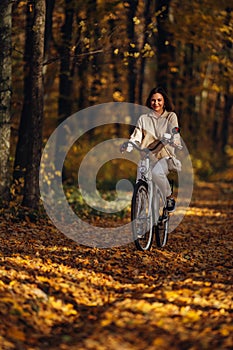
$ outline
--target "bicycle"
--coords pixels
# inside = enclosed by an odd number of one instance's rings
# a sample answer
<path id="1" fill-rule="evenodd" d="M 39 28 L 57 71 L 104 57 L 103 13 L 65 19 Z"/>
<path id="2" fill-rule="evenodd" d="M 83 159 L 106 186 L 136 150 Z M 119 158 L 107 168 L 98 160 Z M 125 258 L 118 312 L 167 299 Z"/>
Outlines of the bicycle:
<path id="1" fill-rule="evenodd" d="M 169 213 L 166 207 L 166 203 L 162 203 L 161 195 L 157 187 L 157 192 L 158 196 L 156 198 L 157 210 L 154 206 L 153 202 L 154 184 L 152 180 L 152 171 L 150 161 L 150 153 L 157 150 L 160 147 L 164 147 L 165 144 L 169 144 L 182 150 L 182 146 L 173 145 L 173 135 L 179 132 L 179 128 L 173 128 L 172 134 L 164 134 L 163 139 L 158 142 L 155 147 L 151 149 L 145 148 L 141 149 L 137 144 L 131 141 L 128 141 L 123 144 L 121 148 L 122 152 L 130 145 L 142 154 L 144 154 L 140 162 L 139 170 L 140 176 L 134 187 L 131 203 L 131 217 L 133 236 L 136 248 L 143 251 L 150 250 L 153 243 L 153 238 L 155 234 L 157 246 L 161 248 L 165 246 L 168 240 L 169 220 Z M 171 190 L 173 191 L 173 185 Z"/>

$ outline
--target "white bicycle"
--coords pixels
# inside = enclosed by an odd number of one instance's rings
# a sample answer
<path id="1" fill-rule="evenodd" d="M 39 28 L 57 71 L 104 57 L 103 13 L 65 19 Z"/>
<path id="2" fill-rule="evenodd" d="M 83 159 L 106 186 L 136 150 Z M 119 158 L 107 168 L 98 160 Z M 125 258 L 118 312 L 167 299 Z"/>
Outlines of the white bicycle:
<path id="1" fill-rule="evenodd" d="M 122 145 L 121 150 L 123 151 L 130 145 L 142 154 L 144 155 L 140 162 L 139 168 L 140 178 L 135 184 L 131 203 L 131 215 L 133 238 L 137 249 L 144 251 L 149 250 L 153 243 L 153 238 L 155 234 L 156 242 L 158 247 L 164 247 L 166 244 L 168 239 L 169 221 L 169 213 L 164 202 L 163 202 L 158 187 L 154 193 L 154 187 L 155 185 L 152 180 L 152 174 L 150 160 L 150 153 L 160 147 L 164 147 L 165 144 L 169 144 L 180 149 L 182 148 L 182 146 L 178 146 L 173 143 L 173 138 L 175 134 L 179 132 L 179 128 L 174 128 L 171 134 L 164 134 L 163 139 L 159 141 L 153 149 L 146 148 L 142 149 L 135 143 L 131 141 L 127 141 Z M 153 201 L 153 193 L 157 194 Z"/>

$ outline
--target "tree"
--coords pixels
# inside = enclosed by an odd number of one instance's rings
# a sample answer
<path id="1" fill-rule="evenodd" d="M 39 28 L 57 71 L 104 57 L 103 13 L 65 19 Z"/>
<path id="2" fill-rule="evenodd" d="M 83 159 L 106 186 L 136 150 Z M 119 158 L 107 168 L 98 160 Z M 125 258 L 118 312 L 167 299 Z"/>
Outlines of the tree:
<path id="1" fill-rule="evenodd" d="M 166 87 L 174 102 L 181 126 L 182 134 L 194 159 L 198 159 L 201 169 L 208 161 L 216 166 L 218 158 L 224 159 L 224 152 L 231 153 L 232 141 L 232 66 L 232 10 L 229 6 L 229 0 L 202 0 L 195 0 L 191 2 L 183 0 L 127 0 L 123 1 L 93 0 L 46 0 L 47 9 L 45 50 L 47 55 L 44 65 L 46 100 L 44 138 L 48 137 L 59 122 L 77 110 L 96 104 L 113 100 L 132 102 L 143 104 L 148 90 L 155 84 L 161 84 Z M 18 126 L 22 100 L 23 106 L 15 163 L 15 175 L 18 166 L 22 172 L 19 176 L 24 175 L 28 163 L 29 137 L 31 125 L 31 80 L 30 76 L 32 52 L 32 23 L 34 19 L 34 1 L 21 1 L 17 2 L 19 8 L 18 15 L 14 9 L 13 52 L 13 97 L 12 112 L 13 132 Z M 27 15 L 27 29 L 24 62 L 21 54 L 25 40 L 25 34 L 19 27 L 25 20 Z M 23 91 L 21 77 L 25 62 L 25 82 Z M 121 136 L 123 130 L 118 126 L 114 133 Z M 97 134 L 95 130 L 93 142 L 97 140 Z M 75 155 L 76 159 L 82 151 L 78 150 Z M 213 144 L 216 151 L 212 157 Z M 69 169 L 68 159 L 65 166 Z M 12 141 L 16 140 L 12 132 Z M 12 150 L 16 149 L 13 142 Z M 71 174 L 67 171 L 67 178 Z"/>
<path id="2" fill-rule="evenodd" d="M 151 12 L 150 8 L 151 2 L 150 0 L 146 0 L 144 3 L 144 9 L 143 13 L 144 21 L 143 40 L 142 53 L 140 59 L 139 75 L 138 90 L 138 100 L 139 104 L 143 104 L 143 88 L 145 76 L 145 72 L 146 62 L 148 55 L 150 58 L 151 52 L 153 56 L 153 53 L 151 49 L 148 53 L 147 45 L 149 49 L 150 47 L 148 41 L 150 32 L 149 30 L 149 26 L 151 23 Z"/>
<path id="3" fill-rule="evenodd" d="M 226 65 L 224 64 L 221 71 L 223 77 L 231 77 L 231 78 L 225 80 L 224 103 L 224 109 L 222 127 L 221 134 L 222 138 L 221 149 L 223 155 L 227 154 L 226 153 L 226 147 L 229 141 L 230 117 L 231 115 L 232 117 L 233 96 L 231 82 L 232 84 L 232 75 L 233 70 L 232 68 L 232 64 L 228 64 Z M 232 46 L 233 48 L 232 37 L 233 30 L 230 25 L 232 14 L 232 8 L 228 7 L 226 9 L 226 18 L 224 23 L 226 27 L 231 29 L 229 33 L 229 37 L 224 40 L 223 47 L 224 54 L 230 59 L 228 60 L 232 63 L 233 54 L 232 53 Z"/>
<path id="4" fill-rule="evenodd" d="M 225 163 L 223 155 L 230 140 L 229 136 L 231 127 L 230 119 L 232 106 L 232 10 L 226 0 L 220 2 L 215 0 L 210 2 L 209 0 L 189 2 L 173 0 L 170 8 L 172 16 L 174 20 L 172 24 L 173 44 L 176 48 L 176 67 L 177 71 L 176 88 L 176 103 L 179 107 L 178 113 L 181 117 L 182 125 L 182 130 L 187 136 L 193 154 L 205 160 L 205 164 L 213 162 L 215 166 L 221 163 L 218 159 L 223 159 Z M 218 151 L 213 155 L 211 151 L 213 148 Z"/>
<path id="5" fill-rule="evenodd" d="M 12 45 L 11 41 L 12 19 L 12 0 L 2 0 L 0 3 L 0 48 L 1 46 L 0 55 L 0 195 L 3 200 L 8 200 L 9 198 L 10 175 L 9 168 L 10 145 L 11 123 L 10 125 L 11 115 L 11 105 L 12 83 L 12 72 L 11 53 Z"/>
<path id="6" fill-rule="evenodd" d="M 50 46 L 52 39 L 52 30 L 53 14 L 55 2 L 55 0 L 46 0 L 46 14 L 45 27 L 45 31 L 44 50 L 44 56 L 48 55 L 48 54 L 50 50 Z M 45 59 L 46 61 L 46 56 Z"/>
<path id="7" fill-rule="evenodd" d="M 157 0 L 156 3 L 157 25 L 158 32 L 157 39 L 157 62 L 158 66 L 157 69 L 157 80 L 162 87 L 168 89 L 168 83 L 169 69 L 171 58 L 171 52 L 170 33 L 168 29 L 169 28 L 168 24 L 169 18 L 169 10 L 170 0 Z"/>
<path id="8" fill-rule="evenodd" d="M 18 140 L 15 154 L 14 167 L 14 171 L 13 175 L 14 181 L 20 178 L 24 178 L 26 169 L 28 154 L 29 145 L 30 123 L 30 118 L 32 113 L 31 108 L 32 90 L 31 67 L 31 62 L 33 51 L 33 46 L 32 39 L 33 33 L 32 29 L 34 20 L 34 11 L 32 10 L 33 2 L 27 2 L 26 9 L 26 28 L 25 35 L 24 58 L 24 76 L 23 101 L 23 105 L 18 132 Z"/>
<path id="9" fill-rule="evenodd" d="M 37 208 L 39 201 L 39 169 L 42 147 L 42 134 L 43 112 L 43 71 L 44 49 L 45 18 L 45 0 L 36 0 L 32 2 L 32 5 L 31 9 L 33 13 L 32 28 L 32 56 L 30 61 L 29 74 L 29 78 L 31 90 L 30 111 L 29 119 L 30 131 L 28 135 L 28 148 L 25 180 L 23 205 L 32 208 Z"/>
<path id="10" fill-rule="evenodd" d="M 128 69 L 128 102 L 134 103 L 135 101 L 136 78 L 136 61 L 135 54 L 137 50 L 137 45 L 135 33 L 135 17 L 137 9 L 138 4 L 138 0 L 129 0 L 125 2 L 125 6 L 127 9 L 127 34 L 129 42 L 129 48 Z"/>
<path id="11" fill-rule="evenodd" d="M 74 0 L 65 0 L 65 20 L 63 25 L 61 29 L 61 34 L 62 38 L 60 48 L 59 46 L 60 60 L 59 87 L 59 111 L 58 109 L 59 117 L 59 122 L 61 122 L 67 117 L 71 114 L 71 101 L 72 81 L 70 76 L 71 66 L 71 60 L 70 55 L 71 49 L 73 25 L 74 11 Z"/>

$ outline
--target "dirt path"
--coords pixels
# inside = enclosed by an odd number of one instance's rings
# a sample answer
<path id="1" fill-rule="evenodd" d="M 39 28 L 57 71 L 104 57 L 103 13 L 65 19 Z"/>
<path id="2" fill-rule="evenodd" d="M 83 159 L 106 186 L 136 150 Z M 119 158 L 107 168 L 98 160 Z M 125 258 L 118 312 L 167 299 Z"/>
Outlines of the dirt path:
<path id="1" fill-rule="evenodd" d="M 28 220 L 23 222 L 0 221 L 0 349 L 35 350 L 56 349 L 67 350 L 80 349 L 103 350 L 148 350 L 161 349 L 168 350 L 232 349 L 233 339 L 233 304 L 232 299 L 233 267 L 232 263 L 233 241 L 233 212 L 232 187 L 221 183 L 215 184 L 198 183 L 195 188 L 191 206 L 184 219 L 175 232 L 170 235 L 167 247 L 161 251 L 153 247 L 151 252 L 144 253 L 136 251 L 134 244 L 119 248 L 109 249 L 94 249 L 78 246 L 44 222 L 32 223 Z"/>

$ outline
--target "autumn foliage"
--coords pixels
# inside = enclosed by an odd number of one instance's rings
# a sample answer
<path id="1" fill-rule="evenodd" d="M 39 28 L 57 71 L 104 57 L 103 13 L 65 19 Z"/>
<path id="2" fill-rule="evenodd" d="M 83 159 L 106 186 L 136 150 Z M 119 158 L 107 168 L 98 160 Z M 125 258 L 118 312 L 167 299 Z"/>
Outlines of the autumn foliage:
<path id="1" fill-rule="evenodd" d="M 5 350 L 18 349 L 32 350 L 83 349 L 101 350 L 162 349 L 166 350 L 231 349 L 233 340 L 232 311 L 233 307 L 232 296 L 232 252 L 233 230 L 232 215 L 232 186 L 218 182 L 219 183 L 196 183 L 191 205 L 182 223 L 170 236 L 167 246 L 162 250 L 156 249 L 155 244 L 151 252 L 138 252 L 133 243 L 126 246 L 109 249 L 99 249 L 80 246 L 57 231 L 54 226 L 45 219 L 37 219 L 28 215 L 23 220 L 16 216 L 11 216 L 9 211 L 1 212 L 0 235 L 0 348 Z M 128 216 L 117 220 L 130 221 Z"/>
<path id="2" fill-rule="evenodd" d="M 185 0 L 127 0 L 123 1 L 93 0 L 0 0 L 0 270 L 0 350 L 210 350 L 231 350 L 233 345 L 232 296 L 233 201 L 232 197 L 233 137 L 233 123 L 232 8 L 227 0 Z M 144 105 L 148 93 L 155 85 L 163 85 L 171 96 L 176 108 L 182 137 L 189 151 L 196 181 L 192 201 L 182 222 L 170 235 L 165 249 L 157 249 L 155 244 L 150 252 L 139 252 L 133 243 L 109 249 L 82 246 L 63 235 L 51 222 L 40 205 L 39 180 L 40 157 L 49 138 L 59 125 L 72 114 L 91 106 L 112 102 L 127 102 Z M 129 138 L 131 124 L 121 124 L 117 118 L 110 124 L 101 125 L 84 133 L 69 150 L 62 170 L 64 190 L 68 204 L 84 221 L 104 228 L 104 234 L 109 235 L 108 227 L 130 222 L 130 207 L 119 213 L 100 215 L 81 198 L 76 180 L 80 164 L 88 152 L 106 139 Z M 104 199 L 111 201 L 114 197 L 115 185 L 119 179 L 135 176 L 136 171 L 130 162 L 120 162 L 118 158 L 101 166 L 97 175 L 97 187 Z M 46 174 L 48 184 L 57 172 L 53 163 L 54 174 Z M 136 115 L 125 116 L 133 124 Z M 64 214 L 62 205 L 59 215 Z"/>

